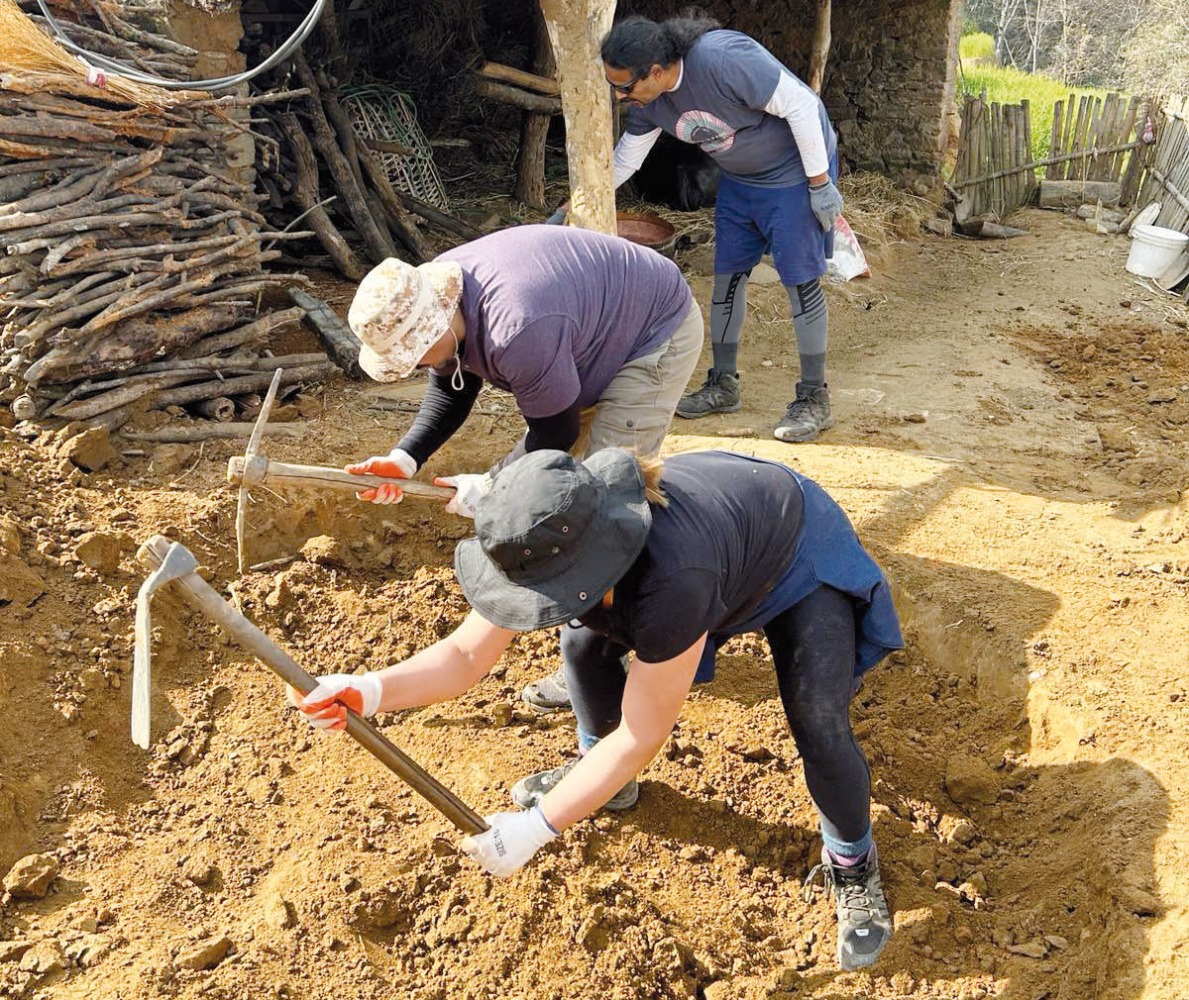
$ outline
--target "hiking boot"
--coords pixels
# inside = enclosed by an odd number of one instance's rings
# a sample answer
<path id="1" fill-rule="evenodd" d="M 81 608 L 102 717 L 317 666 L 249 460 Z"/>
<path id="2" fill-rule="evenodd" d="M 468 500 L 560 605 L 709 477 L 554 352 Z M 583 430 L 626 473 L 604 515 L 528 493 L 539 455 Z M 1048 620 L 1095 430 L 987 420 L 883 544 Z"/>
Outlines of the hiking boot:
<path id="1" fill-rule="evenodd" d="M 868 967 L 874 963 L 892 934 L 892 922 L 883 890 L 876 849 L 873 844 L 864 860 L 853 866 L 837 865 L 823 846 L 820 865 L 814 867 L 805 881 L 804 899 L 810 901 L 815 880 L 821 873 L 825 887 L 836 899 L 838 926 L 838 960 L 843 970 L 853 970 Z"/>
<path id="2" fill-rule="evenodd" d="M 570 709 L 571 705 L 563 668 L 558 668 L 555 672 L 539 681 L 532 682 L 523 689 L 521 696 L 522 701 L 538 712 L 549 713 Z"/>
<path id="3" fill-rule="evenodd" d="M 511 798 L 516 805 L 523 809 L 528 809 L 534 806 L 574 768 L 580 758 L 575 757 L 559 767 L 527 776 L 516 783 L 511 790 Z M 639 783 L 634 777 L 601 808 L 615 811 L 628 809 L 636 804 L 639 794 Z"/>
<path id="4" fill-rule="evenodd" d="M 684 418 L 693 419 L 716 413 L 731 413 L 741 410 L 741 398 L 738 374 L 720 372 L 711 368 L 701 388 L 681 398 L 676 408 L 676 414 Z"/>
<path id="5" fill-rule="evenodd" d="M 817 387 L 798 382 L 796 386 L 796 399 L 787 406 L 785 415 L 777 424 L 773 432 L 776 439 L 787 442 L 805 442 L 813 440 L 823 431 L 833 426 L 828 387 L 824 385 Z"/>

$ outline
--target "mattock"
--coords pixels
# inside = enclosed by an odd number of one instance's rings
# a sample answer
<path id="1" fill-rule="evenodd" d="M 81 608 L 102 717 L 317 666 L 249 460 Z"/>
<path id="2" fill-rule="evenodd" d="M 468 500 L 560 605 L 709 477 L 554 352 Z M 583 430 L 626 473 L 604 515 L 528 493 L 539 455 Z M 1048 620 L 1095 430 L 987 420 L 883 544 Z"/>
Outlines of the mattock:
<path id="1" fill-rule="evenodd" d="M 288 684 L 307 696 L 317 685 L 317 680 L 305 672 L 288 653 L 218 594 L 197 572 L 198 562 L 189 549 L 158 534 L 149 539 L 138 551 L 138 558 L 151 572 L 139 595 L 133 682 L 132 731 L 134 742 L 147 750 L 150 745 L 150 700 L 151 626 L 148 607 L 159 588 L 172 584 L 187 603 L 217 625 Z M 483 818 L 384 736 L 372 723 L 347 708 L 346 733 L 423 797 L 463 833 L 474 835 L 489 828 Z"/>
<path id="2" fill-rule="evenodd" d="M 407 479 L 351 474 L 332 467 L 297 465 L 271 461 L 259 453 L 264 427 L 276 395 L 281 372 L 278 368 L 271 384 L 243 456 L 233 456 L 228 462 L 227 481 L 239 487 L 236 520 L 236 532 L 239 573 L 244 573 L 247 567 L 245 539 L 246 512 L 249 488 L 256 484 L 278 487 L 294 486 L 307 489 L 328 489 L 353 492 L 375 487 L 385 483 L 395 483 L 409 496 L 446 503 L 454 496 L 455 489 L 425 484 Z"/>

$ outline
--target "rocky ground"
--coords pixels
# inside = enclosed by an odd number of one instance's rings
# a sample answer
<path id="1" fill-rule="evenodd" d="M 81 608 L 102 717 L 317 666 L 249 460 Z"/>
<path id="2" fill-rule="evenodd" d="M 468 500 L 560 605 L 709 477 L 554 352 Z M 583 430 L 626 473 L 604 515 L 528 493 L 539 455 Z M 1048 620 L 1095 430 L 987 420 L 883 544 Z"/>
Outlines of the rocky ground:
<path id="1" fill-rule="evenodd" d="M 854 726 L 874 768 L 875 823 L 897 935 L 869 974 L 840 973 L 834 959 L 833 913 L 820 894 L 804 900 L 800 883 L 816 856 L 815 819 L 759 637 L 734 639 L 713 684 L 696 690 L 630 813 L 581 824 L 510 881 L 491 880 L 454 851 L 450 825 L 347 739 L 314 735 L 287 707 L 274 677 L 171 595 L 156 603 L 152 751 L 139 751 L 128 739 L 133 599 L 143 574 L 134 550 L 157 531 L 184 542 L 203 560 L 205 575 L 312 673 L 381 667 L 449 631 L 466 610 L 449 568 L 452 546 L 469 528 L 426 502 L 379 510 L 330 496 L 255 494 L 248 539 L 253 563 L 296 555 L 289 564 L 236 576 L 233 495 L 222 474 L 236 443 L 142 448 L 127 440 L 0 428 L 0 867 L 0 995 L 47 998 L 693 998 L 1168 1000 L 1189 995 L 1189 808 L 1187 690 L 1189 313 L 1124 273 L 1125 240 L 1094 236 L 1058 215 L 1029 212 L 1014 219 L 1034 235 L 1003 244 L 916 237 L 873 254 L 873 278 L 830 289 L 837 428 L 813 446 L 785 447 L 769 437 L 789 393 L 787 302 L 779 285 L 753 287 L 742 355 L 745 410 L 673 428 L 670 451 L 720 446 L 793 462 L 843 504 L 896 585 L 909 646 L 872 674 L 854 702 Z M 561 760 L 573 744 L 570 720 L 525 712 L 516 692 L 557 664 L 556 634 L 522 636 L 493 675 L 457 702 L 380 718 L 385 733 L 482 813 L 503 807 L 517 777 Z M 408 420 L 404 407 L 419 388 L 335 384 L 284 413 L 310 420 L 305 440 L 268 442 L 275 458 L 334 465 L 390 447 Z M 506 401 L 493 395 L 429 471 L 477 471 L 498 457 L 518 433 Z M 710 285 L 704 248 L 682 258 L 703 303 Z"/>

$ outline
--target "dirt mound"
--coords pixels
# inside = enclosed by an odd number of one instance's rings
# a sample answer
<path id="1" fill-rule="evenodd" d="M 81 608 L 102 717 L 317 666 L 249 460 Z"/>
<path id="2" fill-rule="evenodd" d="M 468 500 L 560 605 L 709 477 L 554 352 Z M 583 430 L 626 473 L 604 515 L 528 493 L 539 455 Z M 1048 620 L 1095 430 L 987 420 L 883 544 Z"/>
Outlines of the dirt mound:
<path id="1" fill-rule="evenodd" d="M 867 975 L 837 971 L 831 905 L 800 885 L 817 857 L 816 820 L 760 637 L 738 637 L 723 650 L 716 681 L 693 692 L 677 730 L 644 774 L 638 807 L 578 825 L 511 880 L 492 880 L 455 852 L 449 824 L 346 738 L 318 736 L 293 716 L 274 677 L 167 592 L 156 603 L 152 751 L 143 753 L 128 740 L 132 602 L 142 576 L 134 547 L 156 531 L 186 543 L 206 565 L 202 572 L 312 673 L 364 670 L 396 660 L 450 632 L 467 610 L 449 569 L 452 547 L 468 526 L 414 499 L 386 510 L 315 495 L 256 495 L 250 514 L 249 559 L 291 561 L 236 577 L 232 491 L 221 481 L 231 442 L 139 455 L 117 449 L 97 472 L 62 459 L 60 440 L 0 431 L 0 873 L 27 855 L 45 855 L 17 870 L 51 877 L 45 897 L 0 902 L 0 994 L 31 997 L 554 998 L 724 998 L 1163 1000 L 1183 993 L 1187 724 L 1183 652 L 1189 637 L 1182 409 L 1187 401 L 1184 332 L 1113 268 L 1113 246 L 1049 216 L 1027 216 L 1037 234 L 1009 268 L 982 246 L 952 241 L 909 242 L 869 284 L 831 291 L 839 426 L 817 446 L 792 450 L 767 438 L 788 392 L 787 334 L 777 320 L 781 288 L 756 288 L 744 338 L 744 411 L 674 428 L 673 450 L 723 446 L 793 461 L 836 495 L 888 570 L 897 590 L 909 646 L 871 674 L 854 702 L 855 730 L 872 763 L 875 826 L 897 930 L 883 960 Z M 570 720 L 528 712 L 517 693 L 557 664 L 557 634 L 522 635 L 489 678 L 453 702 L 379 718 L 386 735 L 482 813 L 507 807 L 509 786 L 526 772 L 559 763 L 574 747 Z M 330 464 L 390 448 L 410 415 L 369 409 L 374 390 L 332 385 L 307 441 L 267 444 L 276 458 Z M 500 455 L 520 431 L 516 418 L 480 413 L 429 471 L 476 471 Z M 961 287 L 964 319 L 923 330 L 921 317 Z M 1112 425 L 1134 450 L 1107 448 Z M 1126 295 L 1146 311 L 1118 320 Z"/>

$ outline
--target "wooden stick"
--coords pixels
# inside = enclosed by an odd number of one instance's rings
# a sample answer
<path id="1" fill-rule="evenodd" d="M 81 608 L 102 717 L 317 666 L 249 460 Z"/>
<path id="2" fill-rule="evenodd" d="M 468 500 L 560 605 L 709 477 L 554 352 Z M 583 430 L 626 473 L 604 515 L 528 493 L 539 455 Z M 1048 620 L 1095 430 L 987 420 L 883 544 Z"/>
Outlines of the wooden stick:
<path id="1" fill-rule="evenodd" d="M 235 415 L 235 405 L 231 398 L 224 396 L 218 396 L 199 402 L 195 408 L 198 413 L 203 416 L 220 423 L 229 423 Z"/>
<path id="2" fill-rule="evenodd" d="M 461 237 L 468 241 L 480 238 L 484 235 L 482 231 L 445 212 L 425 203 L 401 190 L 394 189 L 396 196 L 408 210 L 422 217 L 439 229 Z"/>
<path id="3" fill-rule="evenodd" d="M 296 307 L 290 309 L 271 313 L 236 329 L 204 338 L 196 342 L 178 356 L 184 360 L 214 354 L 250 343 L 261 343 L 274 330 L 300 320 L 304 314 L 304 310 Z"/>
<path id="4" fill-rule="evenodd" d="M 312 325 L 338 365 L 351 379 L 360 379 L 364 376 L 359 364 L 360 343 L 349 328 L 330 307 L 325 301 L 300 289 L 290 288 L 288 292 L 290 299 L 298 306 L 305 310 L 305 320 Z"/>
<path id="5" fill-rule="evenodd" d="M 501 63 L 489 61 L 478 68 L 477 72 L 480 76 L 490 80 L 510 83 L 522 88 L 555 97 L 560 96 L 560 86 L 556 79 L 541 74 L 524 71 Z"/>
<path id="6" fill-rule="evenodd" d="M 254 392 L 267 387 L 271 382 L 273 375 L 272 371 L 257 374 L 207 382 L 168 390 L 160 394 L 157 403 L 158 408 L 173 405 L 184 405 L 221 395 L 234 395 L 247 392 Z M 304 366 L 282 371 L 280 385 L 285 386 L 305 381 L 315 381 L 323 379 L 335 370 L 335 365 L 327 363 Z"/>
<path id="7" fill-rule="evenodd" d="M 128 405 L 157 390 L 183 382 L 194 377 L 189 374 L 162 376 L 129 384 L 86 400 L 75 402 L 55 409 L 53 415 L 69 420 L 82 420 L 97 416 Z"/>
<path id="8" fill-rule="evenodd" d="M 831 23 L 832 17 L 831 0 L 816 0 L 815 9 L 815 25 L 811 48 L 809 73 L 807 82 L 815 94 L 821 94 L 831 41 Z"/>
<path id="9" fill-rule="evenodd" d="M 330 255 L 339 271 L 348 279 L 359 281 L 366 274 L 367 268 L 348 245 L 319 201 L 319 183 L 317 163 L 314 151 L 303 129 L 292 111 L 279 115 L 279 122 L 295 156 L 297 172 L 295 198 L 305 213 L 309 225 L 317 234 L 320 242 Z"/>
<path id="10" fill-rule="evenodd" d="M 475 80 L 475 92 L 483 97 L 520 108 L 524 110 L 553 115 L 560 114 L 562 110 L 560 98 L 539 95 L 501 84 L 480 77 Z"/>
<path id="11" fill-rule="evenodd" d="M 299 49 L 295 54 L 293 63 L 304 86 L 311 90 L 311 99 L 305 104 L 312 127 L 312 142 L 330 171 L 336 191 L 342 196 L 357 230 L 366 243 L 373 258 L 377 262 L 397 254 L 387 235 L 380 230 L 367 205 L 366 199 L 353 170 L 336 139 L 322 103 L 320 88 L 302 53 Z"/>
<path id="12" fill-rule="evenodd" d="M 255 425 L 251 422 L 231 422 L 178 426 L 169 426 L 147 431 L 122 431 L 122 436 L 129 439 L 168 443 L 189 443 L 213 439 L 249 438 Z M 299 438 L 304 435 L 308 425 L 300 422 L 266 424 L 262 431 L 266 436 Z"/>

